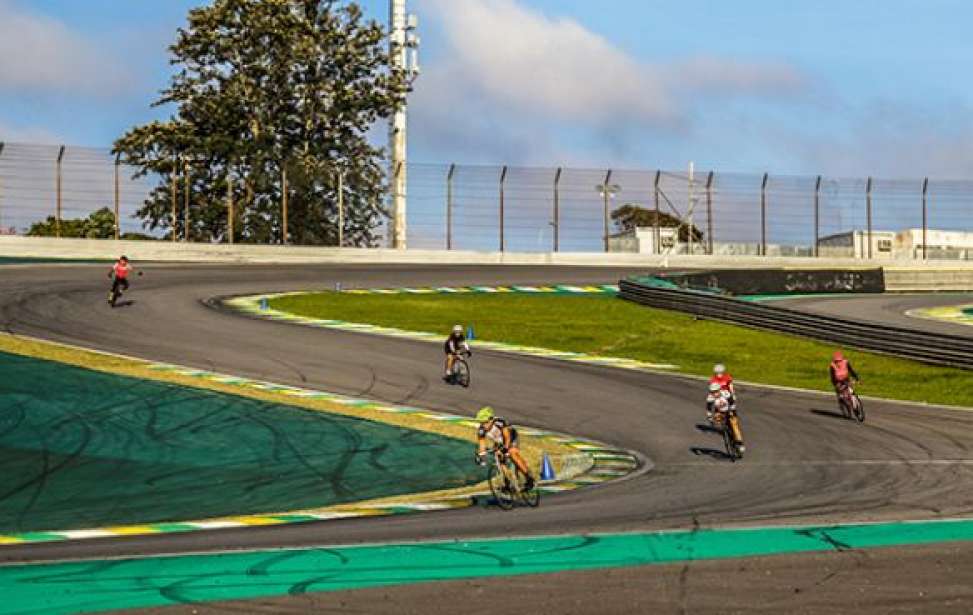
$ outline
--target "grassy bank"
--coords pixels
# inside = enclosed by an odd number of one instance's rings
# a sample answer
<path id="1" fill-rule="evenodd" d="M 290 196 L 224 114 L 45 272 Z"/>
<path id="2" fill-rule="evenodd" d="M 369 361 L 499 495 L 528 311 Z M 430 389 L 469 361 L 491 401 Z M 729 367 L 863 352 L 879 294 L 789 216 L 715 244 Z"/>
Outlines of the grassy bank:
<path id="1" fill-rule="evenodd" d="M 706 375 L 716 361 L 726 363 L 736 378 L 755 382 L 830 391 L 827 368 L 834 346 L 780 334 L 764 332 L 716 322 L 695 320 L 685 314 L 643 307 L 611 297 L 511 294 L 356 295 L 331 293 L 285 296 L 271 301 L 271 307 L 309 317 L 342 320 L 420 331 L 442 332 L 444 337 L 455 322 L 473 326 L 477 338 L 488 340 L 659 363 L 675 363 L 683 373 Z M 973 406 L 973 390 L 969 389 L 970 373 L 963 370 L 937 367 L 865 352 L 848 351 L 864 382 L 859 389 L 863 394 L 906 400 L 967 406 Z"/>

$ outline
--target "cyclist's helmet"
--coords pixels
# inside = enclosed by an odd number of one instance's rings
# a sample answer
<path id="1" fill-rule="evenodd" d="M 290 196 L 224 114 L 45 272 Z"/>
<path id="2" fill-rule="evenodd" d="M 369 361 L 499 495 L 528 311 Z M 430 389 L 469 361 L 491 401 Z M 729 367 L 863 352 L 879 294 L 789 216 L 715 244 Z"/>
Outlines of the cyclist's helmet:
<path id="1" fill-rule="evenodd" d="M 713 382 L 715 383 L 710 383 L 709 388 L 709 392 L 714 394 L 719 392 L 722 390 L 722 386 L 718 383 Z"/>
<path id="2" fill-rule="evenodd" d="M 459 324 L 455 324 L 452 329 L 452 333 L 455 335 L 461 335 L 463 332 L 463 326 Z"/>
<path id="3" fill-rule="evenodd" d="M 833 361 L 839 361 L 844 360 L 844 356 L 842 351 L 840 350 L 836 350 L 833 354 L 833 358 L 832 356 Z"/>
<path id="4" fill-rule="evenodd" d="M 119 260 L 121 261 L 128 262 L 128 257 L 124 255 L 122 255 Z"/>
<path id="5" fill-rule="evenodd" d="M 494 418 L 495 414 L 493 409 L 489 406 L 484 406 L 477 412 L 476 417 L 476 421 L 480 423 L 484 423 Z"/>
<path id="6" fill-rule="evenodd" d="M 716 364 L 713 368 L 713 373 L 718 376 L 722 375 L 726 372 L 726 368 L 725 365 L 721 364 Z"/>

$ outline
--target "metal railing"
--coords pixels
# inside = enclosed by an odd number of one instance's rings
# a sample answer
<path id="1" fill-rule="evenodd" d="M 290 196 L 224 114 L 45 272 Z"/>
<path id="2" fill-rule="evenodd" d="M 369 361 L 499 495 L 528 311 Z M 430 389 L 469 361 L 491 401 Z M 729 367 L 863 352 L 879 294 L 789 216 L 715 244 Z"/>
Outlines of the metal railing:
<path id="1" fill-rule="evenodd" d="M 767 330 L 796 335 L 933 364 L 973 369 L 973 339 L 959 336 L 941 334 L 880 324 L 849 320 L 747 301 L 699 291 L 656 288 L 623 279 L 619 285 L 621 298 L 651 307 L 680 311 L 706 318 Z"/>
<path id="2" fill-rule="evenodd" d="M 409 164 L 407 171 L 407 243 L 410 248 L 537 252 L 562 251 L 582 252 L 621 251 L 694 254 L 923 259 L 928 258 L 973 259 L 973 180 L 847 178 L 698 171 L 516 167 L 507 165 Z M 56 221 L 84 217 L 105 206 L 118 214 L 117 233 L 144 231 L 135 213 L 162 178 L 150 176 L 133 180 L 134 169 L 122 164 L 106 149 L 8 143 L 0 146 L 0 231 L 23 233 L 34 223 L 53 215 Z M 179 185 L 172 192 L 179 216 L 191 217 L 194 196 Z M 638 230 L 624 229 L 616 219 L 625 206 L 638 209 L 642 224 Z M 286 198 L 270 215 L 287 216 Z M 227 219 L 232 221 L 233 198 L 227 200 Z M 388 240 L 387 223 L 379 231 Z"/>

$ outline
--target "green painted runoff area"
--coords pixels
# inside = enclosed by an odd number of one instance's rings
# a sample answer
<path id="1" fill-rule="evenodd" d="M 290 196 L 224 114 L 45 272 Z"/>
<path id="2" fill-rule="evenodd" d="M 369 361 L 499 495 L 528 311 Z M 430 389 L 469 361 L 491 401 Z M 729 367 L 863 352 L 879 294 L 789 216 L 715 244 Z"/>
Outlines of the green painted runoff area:
<path id="1" fill-rule="evenodd" d="M 482 480 L 482 471 L 469 461 L 471 443 L 424 432 L 176 384 L 113 375 L 19 355 L 0 353 L 0 516 L 0 534 L 73 529 L 287 511 L 466 485 Z"/>
<path id="2" fill-rule="evenodd" d="M 699 560 L 925 544 L 973 540 L 973 520 L 883 524 L 752 529 L 680 531 L 676 532 L 573 536 L 302 549 L 10 566 L 0 567 L 0 593 L 6 613 L 80 613 L 107 610 L 326 592 L 422 582 L 647 565 Z"/>
<path id="3" fill-rule="evenodd" d="M 673 363 L 684 373 L 707 376 L 715 363 L 725 363 L 736 380 L 820 390 L 832 390 L 827 369 L 835 346 L 798 337 L 747 328 L 708 320 L 699 320 L 687 314 L 642 306 L 607 295 L 579 296 L 516 293 L 410 294 L 367 295 L 326 292 L 278 297 L 270 301 L 270 307 L 308 317 L 371 324 L 416 331 L 441 332 L 444 340 L 454 322 L 473 327 L 477 339 L 597 355 L 633 359 L 650 363 Z M 971 407 L 973 403 L 968 371 L 928 365 L 887 356 L 846 350 L 863 382 L 857 389 L 862 395 Z"/>

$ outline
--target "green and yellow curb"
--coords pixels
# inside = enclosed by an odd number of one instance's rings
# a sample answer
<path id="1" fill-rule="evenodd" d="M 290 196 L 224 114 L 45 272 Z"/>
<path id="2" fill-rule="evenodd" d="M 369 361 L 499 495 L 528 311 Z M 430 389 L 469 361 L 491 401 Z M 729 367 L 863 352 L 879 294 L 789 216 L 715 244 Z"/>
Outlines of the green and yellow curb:
<path id="1" fill-rule="evenodd" d="M 906 312 L 907 316 L 924 319 L 941 321 L 964 325 L 973 326 L 973 304 L 966 304 L 966 305 L 934 307 L 913 309 Z"/>

